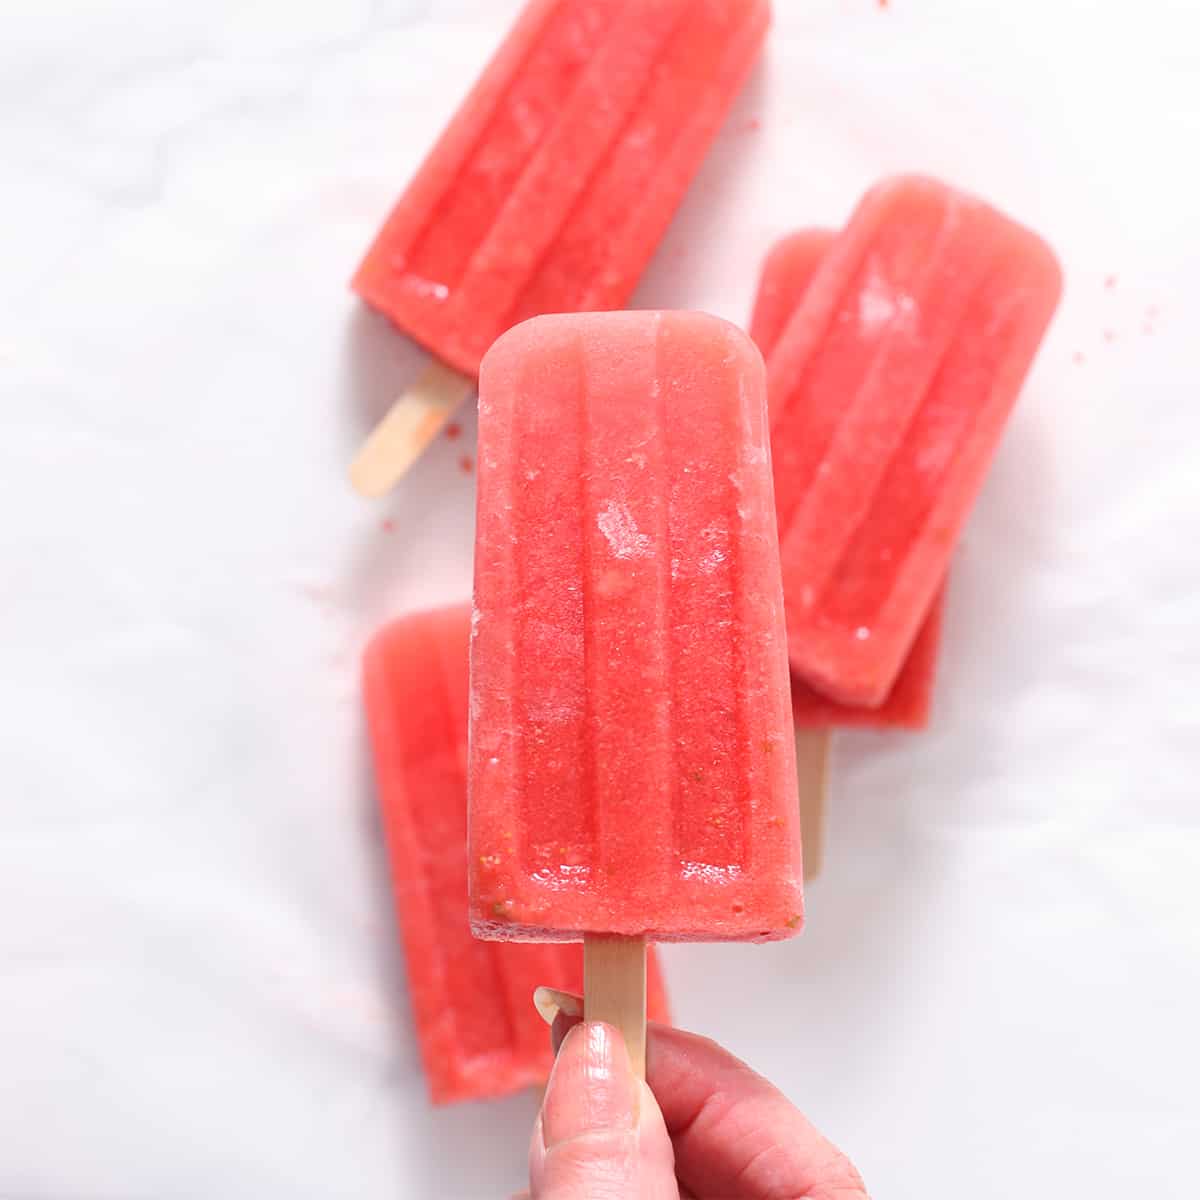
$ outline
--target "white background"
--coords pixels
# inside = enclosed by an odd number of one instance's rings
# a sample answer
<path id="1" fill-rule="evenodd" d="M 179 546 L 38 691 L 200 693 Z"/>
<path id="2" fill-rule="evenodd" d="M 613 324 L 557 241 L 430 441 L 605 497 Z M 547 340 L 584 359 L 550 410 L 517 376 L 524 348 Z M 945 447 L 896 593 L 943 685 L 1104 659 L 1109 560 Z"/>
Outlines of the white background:
<path id="1" fill-rule="evenodd" d="M 394 937 L 356 688 L 363 637 L 390 613 L 466 596 L 471 548 L 473 417 L 380 506 L 359 502 L 342 481 L 349 452 L 420 359 L 397 333 L 357 309 L 345 283 L 377 224 L 517 9 L 513 0 L 215 1 L 6 2 L 0 39 L 0 640 L 0 1199 L 111 1200 L 500 1197 L 520 1184 L 533 1096 L 434 1113 L 425 1102 Z M 1200 392 L 1196 362 L 1200 29 L 1191 0 L 890 0 L 779 0 L 768 60 L 740 101 L 639 292 L 639 305 L 701 308 L 744 320 L 762 252 L 799 224 L 842 222 L 859 193 L 881 173 L 924 169 L 982 193 L 1044 233 L 1063 255 L 1068 296 L 1000 453 L 955 568 L 935 725 L 925 736 L 846 735 L 840 739 L 827 873 L 810 891 L 808 932 L 788 945 L 669 948 L 665 954 L 679 1023 L 719 1038 L 775 1079 L 857 1160 L 876 1198 L 1194 1197 L 1200 992 L 1200 628 Z"/>

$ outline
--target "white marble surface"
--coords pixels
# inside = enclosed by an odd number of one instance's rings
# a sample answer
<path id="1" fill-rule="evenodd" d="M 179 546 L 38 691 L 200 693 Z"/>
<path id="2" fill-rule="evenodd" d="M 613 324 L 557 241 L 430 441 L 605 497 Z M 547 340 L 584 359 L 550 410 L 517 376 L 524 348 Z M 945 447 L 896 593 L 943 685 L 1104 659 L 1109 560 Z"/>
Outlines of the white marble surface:
<path id="1" fill-rule="evenodd" d="M 356 655 L 367 631 L 390 612 L 463 596 L 469 580 L 472 478 L 458 468 L 474 434 L 442 443 L 381 508 L 358 502 L 342 483 L 348 452 L 418 358 L 393 331 L 357 311 L 344 283 L 379 219 L 517 7 L 512 0 L 216 0 L 200 4 L 8 0 L 0 40 L 0 301 L 0 764 L 0 1196 L 5 1200 L 500 1197 L 519 1184 L 533 1097 L 434 1113 L 425 1104 L 394 941 L 357 701 Z M 1200 496 L 1196 324 L 1200 31 L 1190 3 L 1009 0 L 779 0 L 769 61 L 743 98 L 644 284 L 638 302 L 746 316 L 758 259 L 773 237 L 804 222 L 838 222 L 872 178 L 900 168 L 934 171 L 988 195 L 1050 236 L 1068 268 L 1068 298 L 981 500 L 955 574 L 936 723 L 929 735 L 842 738 L 827 876 L 811 890 L 809 932 L 796 944 L 666 951 L 679 1021 L 720 1038 L 779 1081 L 857 1160 L 877 1197 L 1194 1197 L 1200 992 L 1200 700 Z"/>

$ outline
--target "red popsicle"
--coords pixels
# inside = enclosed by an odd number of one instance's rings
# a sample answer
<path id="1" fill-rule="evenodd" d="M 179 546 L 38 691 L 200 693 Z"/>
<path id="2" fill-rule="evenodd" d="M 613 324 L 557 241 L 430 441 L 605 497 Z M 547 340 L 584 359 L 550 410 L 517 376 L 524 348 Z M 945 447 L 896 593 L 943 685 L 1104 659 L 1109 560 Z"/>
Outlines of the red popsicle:
<path id="1" fill-rule="evenodd" d="M 438 361 L 407 406 L 397 409 L 367 444 L 352 476 L 363 491 L 383 491 L 424 447 L 471 385 L 484 352 L 505 329 L 535 314 L 620 308 L 626 302 L 759 52 L 771 14 L 766 0 L 531 0 L 397 204 L 357 272 L 352 285 L 365 301 L 430 350 Z"/>
<path id="2" fill-rule="evenodd" d="M 471 936 L 467 908 L 466 790 L 469 606 L 463 605 L 407 616 L 386 626 L 371 640 L 364 657 L 365 699 L 417 1034 L 432 1100 L 437 1104 L 496 1096 L 546 1080 L 552 1061 L 547 1029 L 533 1007 L 533 990 L 541 984 L 581 994 L 583 987 L 582 947 L 571 945 L 506 945 L 480 941 Z M 666 998 L 656 958 L 651 951 L 648 967 L 648 1008 L 653 1019 L 668 1020 Z"/>
<path id="3" fill-rule="evenodd" d="M 812 686 L 842 703 L 879 706 L 893 687 L 945 576 L 953 548 L 1060 295 L 1062 274 L 1052 253 L 1041 239 L 982 202 L 926 178 L 901 178 L 872 189 L 822 261 L 802 304 L 790 318 L 770 356 L 769 379 L 776 488 L 792 668 Z"/>
<path id="4" fill-rule="evenodd" d="M 472 646 L 470 882 L 472 926 L 483 937 L 526 940 L 585 940 L 588 955 L 610 934 L 636 940 L 767 940 L 794 935 L 802 920 L 801 863 L 784 631 L 761 356 L 746 336 L 722 320 L 696 313 L 628 312 L 535 318 L 507 334 L 488 352 L 481 374 L 474 640 Z M 614 1006 L 636 1010 L 636 996 L 614 988 Z M 638 1063 L 636 1018 L 621 1026 Z M 587 1013 L 603 1015 L 588 981 Z"/>
<path id="5" fill-rule="evenodd" d="M 921 729 L 928 723 L 940 636 L 942 600 L 939 596 L 917 637 L 897 679 L 883 703 L 875 708 L 841 704 L 818 692 L 793 674 L 792 683 L 793 714 L 797 729 L 826 730 L 838 726 Z M 764 261 L 749 332 L 769 363 L 777 342 L 792 314 L 799 308 L 820 263 L 836 237 L 832 231 L 810 228 L 785 237 L 775 244 Z M 806 837 L 806 878 L 815 875 L 818 854 L 812 837 Z M 785 433 L 781 427 L 774 435 L 773 448 L 778 455 L 777 441 Z"/>

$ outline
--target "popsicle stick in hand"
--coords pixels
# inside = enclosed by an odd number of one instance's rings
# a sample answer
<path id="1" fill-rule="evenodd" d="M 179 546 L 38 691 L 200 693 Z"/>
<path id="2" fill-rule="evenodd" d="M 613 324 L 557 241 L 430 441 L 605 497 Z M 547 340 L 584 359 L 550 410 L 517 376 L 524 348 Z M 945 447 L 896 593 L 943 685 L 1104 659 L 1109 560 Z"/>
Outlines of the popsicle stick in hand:
<path id="1" fill-rule="evenodd" d="M 645 1079 L 646 1033 L 646 943 L 644 938 L 599 934 L 585 934 L 584 941 L 584 1015 L 587 1021 L 602 1021 L 615 1027 L 622 1033 L 635 1074 L 640 1079 Z"/>
<path id="2" fill-rule="evenodd" d="M 818 875 L 823 864 L 824 838 L 829 787 L 829 771 L 830 731 L 823 729 L 797 729 L 795 734 L 801 832 L 803 848 L 804 879 L 806 883 Z"/>
<path id="3" fill-rule="evenodd" d="M 419 377 L 401 394 L 385 417 L 367 438 L 350 468 L 350 479 L 356 490 L 366 497 L 378 497 L 390 490 L 415 462 L 434 439 L 475 386 L 473 380 L 434 359 Z"/>

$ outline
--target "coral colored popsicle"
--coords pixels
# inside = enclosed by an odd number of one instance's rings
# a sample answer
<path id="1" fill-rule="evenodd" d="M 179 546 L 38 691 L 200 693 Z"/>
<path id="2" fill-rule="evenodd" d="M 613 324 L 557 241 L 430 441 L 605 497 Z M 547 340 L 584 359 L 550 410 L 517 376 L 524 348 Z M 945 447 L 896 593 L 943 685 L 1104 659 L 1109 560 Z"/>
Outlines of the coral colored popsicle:
<path id="1" fill-rule="evenodd" d="M 468 389 L 486 349 L 504 330 L 535 314 L 619 308 L 626 302 L 760 50 L 771 15 L 768 0 L 531 0 L 397 204 L 359 268 L 352 285 L 365 301 L 430 350 L 438 362 L 417 386 L 418 399 L 388 419 L 364 449 L 352 475 L 363 490 L 383 490 L 417 456 Z"/>
<path id="2" fill-rule="evenodd" d="M 472 928 L 486 938 L 555 941 L 602 934 L 658 940 L 768 940 L 794 935 L 802 921 L 802 877 L 786 657 L 761 357 L 745 335 L 716 318 L 697 313 L 633 312 L 536 318 L 505 335 L 487 355 L 481 374 L 474 638 L 472 642 L 470 880 Z"/>
<path id="3" fill-rule="evenodd" d="M 928 718 L 941 623 L 940 598 L 924 625 L 887 699 L 877 709 L 842 705 L 818 693 L 793 674 L 791 682 L 796 745 L 799 806 L 804 845 L 805 882 L 815 879 L 822 869 L 830 780 L 830 732 L 835 726 L 923 727 Z M 768 360 L 792 313 L 801 305 L 811 281 L 836 235 L 830 231 L 810 228 L 785 237 L 774 245 L 764 261 L 750 327 L 751 336 Z"/>
<path id="4" fill-rule="evenodd" d="M 364 656 L 364 689 L 377 778 L 420 1049 L 432 1098 L 438 1104 L 496 1096 L 544 1081 L 553 1062 L 546 1027 L 533 1008 L 533 990 L 542 984 L 577 993 L 583 986 L 583 955 L 579 945 L 503 945 L 471 937 L 467 909 L 466 789 L 469 605 L 409 615 L 384 627 L 371 641 Z M 648 962 L 648 1006 L 653 1019 L 668 1020 L 665 992 L 654 954 Z"/>
<path id="5" fill-rule="evenodd" d="M 895 682 L 883 703 L 874 709 L 839 703 L 823 695 L 793 675 L 792 684 L 793 714 L 797 730 L 825 730 L 837 726 L 920 729 L 928 724 L 940 637 L 942 598 L 938 595 Z M 833 231 L 810 228 L 785 237 L 773 246 L 763 264 L 749 332 L 768 362 L 778 340 L 792 314 L 799 308 L 819 265 L 835 238 Z M 807 875 L 812 876 L 815 857 L 812 839 L 806 837 L 805 862 Z M 781 428 L 775 438 L 784 436 Z"/>
<path id="6" fill-rule="evenodd" d="M 802 302 L 779 336 L 768 364 L 775 474 L 791 667 L 816 689 L 842 703 L 881 705 L 894 685 L 945 576 L 953 548 L 1061 293 L 1061 269 L 1042 240 L 984 203 L 932 180 L 914 177 L 891 180 L 871 190 L 822 261 Z"/>

